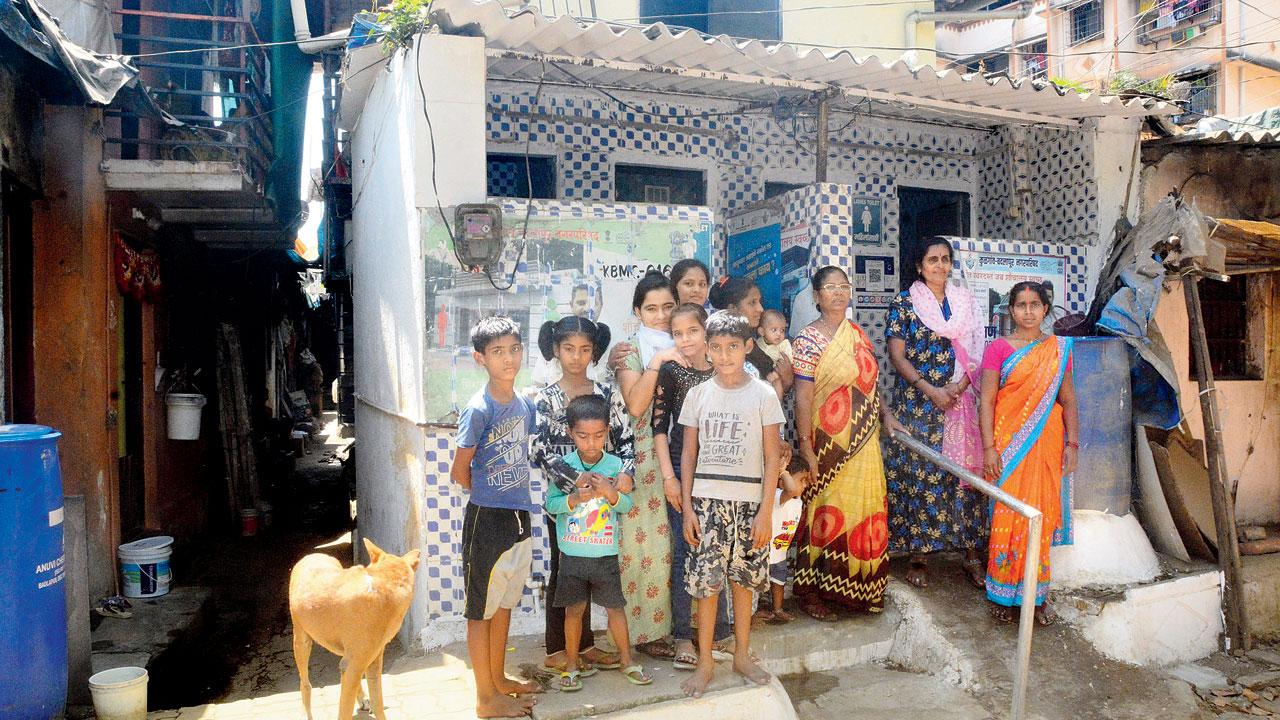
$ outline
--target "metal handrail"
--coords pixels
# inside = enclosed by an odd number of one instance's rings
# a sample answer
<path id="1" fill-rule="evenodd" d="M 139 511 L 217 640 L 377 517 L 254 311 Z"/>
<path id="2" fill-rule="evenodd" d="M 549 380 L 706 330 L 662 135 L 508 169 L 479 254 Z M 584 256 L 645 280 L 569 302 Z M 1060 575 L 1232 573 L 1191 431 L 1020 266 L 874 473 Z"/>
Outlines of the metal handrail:
<path id="1" fill-rule="evenodd" d="M 1011 720 L 1021 720 L 1024 716 L 1029 673 L 1029 664 L 1034 623 L 1034 614 L 1043 518 L 1042 512 L 983 479 L 912 436 L 900 431 L 893 431 L 892 437 L 903 445 L 964 481 L 992 499 L 1005 505 L 1028 521 L 1028 532 L 1025 553 L 1018 636 L 1011 715 Z"/>

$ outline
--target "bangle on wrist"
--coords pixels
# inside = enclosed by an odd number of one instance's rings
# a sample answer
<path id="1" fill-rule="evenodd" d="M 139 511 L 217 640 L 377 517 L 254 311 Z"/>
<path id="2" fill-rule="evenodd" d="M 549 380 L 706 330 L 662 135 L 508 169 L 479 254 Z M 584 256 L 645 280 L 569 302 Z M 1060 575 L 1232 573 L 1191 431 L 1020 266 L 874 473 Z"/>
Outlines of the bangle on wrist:
<path id="1" fill-rule="evenodd" d="M 1075 441 L 1069 440 L 1065 442 L 1065 446 L 1071 448 L 1079 450 L 1079 444 Z"/>

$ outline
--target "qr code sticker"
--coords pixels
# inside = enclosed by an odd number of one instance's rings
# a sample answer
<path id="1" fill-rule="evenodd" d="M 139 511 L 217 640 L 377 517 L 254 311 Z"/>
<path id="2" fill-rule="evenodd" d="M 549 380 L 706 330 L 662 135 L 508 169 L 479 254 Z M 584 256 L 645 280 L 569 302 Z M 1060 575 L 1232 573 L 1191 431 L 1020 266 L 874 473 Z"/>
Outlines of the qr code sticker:
<path id="1" fill-rule="evenodd" d="M 871 287 L 879 287 L 883 282 L 883 274 L 881 268 L 868 268 L 866 272 L 867 281 L 867 285 Z"/>

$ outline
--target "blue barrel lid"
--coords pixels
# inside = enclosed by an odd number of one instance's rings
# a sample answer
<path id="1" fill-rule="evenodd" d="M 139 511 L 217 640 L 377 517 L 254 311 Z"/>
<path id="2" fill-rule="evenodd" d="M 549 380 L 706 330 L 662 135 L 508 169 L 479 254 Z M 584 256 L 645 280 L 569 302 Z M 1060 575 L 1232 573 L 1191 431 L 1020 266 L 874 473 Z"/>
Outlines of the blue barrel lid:
<path id="1" fill-rule="evenodd" d="M 0 425 L 0 443 L 11 442 L 22 442 L 45 439 L 55 439 L 61 436 L 61 433 L 47 426 L 32 424 L 14 424 L 12 425 Z"/>

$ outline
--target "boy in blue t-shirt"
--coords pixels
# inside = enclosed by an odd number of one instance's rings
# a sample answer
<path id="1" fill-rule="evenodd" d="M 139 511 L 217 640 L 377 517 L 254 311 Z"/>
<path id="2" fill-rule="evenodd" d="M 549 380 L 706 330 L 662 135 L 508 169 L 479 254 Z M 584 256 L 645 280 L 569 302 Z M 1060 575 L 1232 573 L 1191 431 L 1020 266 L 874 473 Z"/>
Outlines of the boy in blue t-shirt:
<path id="1" fill-rule="evenodd" d="M 528 456 L 529 435 L 533 432 L 535 411 L 531 402 L 514 391 L 524 352 L 519 326 L 507 316 L 493 316 L 482 319 L 471 331 L 474 361 L 488 373 L 488 384 L 471 399 L 460 415 L 451 479 L 470 493 L 462 533 L 462 553 L 465 593 L 468 648 L 476 683 L 478 717 L 509 717 L 529 714 L 535 701 L 526 694 L 540 691 L 540 686 L 506 677 L 504 666 L 511 611 L 518 604 L 531 571 L 532 549 L 530 510 L 538 509 L 531 497 Z"/>
<path id="2" fill-rule="evenodd" d="M 633 684 L 646 685 L 653 682 L 640 664 L 633 664 L 618 557 L 618 519 L 632 509 L 631 497 L 617 489 L 620 484 L 627 486 L 621 458 L 603 451 L 610 434 L 610 404 L 602 397 L 592 394 L 575 397 L 566 407 L 566 423 L 577 450 L 562 457 L 565 463 L 580 473 L 574 492 L 568 493 L 556 484 L 549 485 L 546 501 L 547 512 L 555 517 L 557 538 L 560 553 L 555 606 L 565 608 L 565 646 L 567 671 L 561 674 L 560 691 L 571 692 L 582 689 L 581 676 L 595 674 L 596 668 L 581 671 L 578 657 L 584 614 L 591 599 L 607 610 L 610 633 L 618 650 L 623 675 Z"/>

